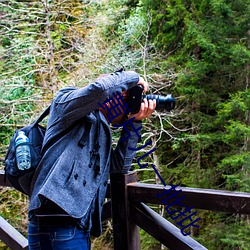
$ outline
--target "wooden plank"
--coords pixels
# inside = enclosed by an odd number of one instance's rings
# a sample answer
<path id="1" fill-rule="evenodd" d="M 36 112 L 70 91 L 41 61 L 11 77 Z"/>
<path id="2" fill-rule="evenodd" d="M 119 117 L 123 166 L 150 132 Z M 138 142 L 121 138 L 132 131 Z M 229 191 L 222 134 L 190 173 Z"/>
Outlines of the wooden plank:
<path id="1" fill-rule="evenodd" d="M 137 181 L 137 177 L 136 173 L 125 174 L 115 173 L 116 174 L 111 174 L 110 179 L 111 200 L 112 206 L 112 219 L 113 225 L 114 247 L 115 250 L 136 250 L 140 249 L 140 244 L 139 227 L 133 222 L 129 216 L 128 206 L 127 187 L 127 183 Z"/>
<path id="2" fill-rule="evenodd" d="M 167 247 L 172 250 L 188 250 L 192 249 L 199 250 L 203 250 L 207 249 L 189 236 L 183 236 L 179 228 L 178 228 L 168 221 L 162 217 L 149 207 L 142 203 L 134 203 L 130 207 L 131 216 L 137 225 L 143 229 L 152 236 Z"/>
<path id="3" fill-rule="evenodd" d="M 218 190 L 208 189 L 191 188 L 181 187 L 176 187 L 177 190 L 182 189 L 180 196 L 186 196 L 181 202 L 189 207 L 193 207 L 197 209 L 201 209 L 215 211 L 235 213 L 244 214 L 250 214 L 250 193 L 238 192 L 234 192 Z M 162 195 L 164 191 L 162 185 L 143 184 L 137 182 L 128 184 L 128 190 L 129 200 L 139 202 L 167 205 L 162 202 L 162 200 L 168 197 L 168 193 L 159 198 L 156 197 Z M 170 189 L 172 186 L 166 186 L 165 189 Z M 175 192 L 171 191 L 169 192 L 172 194 Z"/>
<path id="4" fill-rule="evenodd" d="M 0 216 L 0 238 L 6 245 L 12 249 L 17 250 L 28 249 L 28 240 L 13 227 L 5 220 Z"/>

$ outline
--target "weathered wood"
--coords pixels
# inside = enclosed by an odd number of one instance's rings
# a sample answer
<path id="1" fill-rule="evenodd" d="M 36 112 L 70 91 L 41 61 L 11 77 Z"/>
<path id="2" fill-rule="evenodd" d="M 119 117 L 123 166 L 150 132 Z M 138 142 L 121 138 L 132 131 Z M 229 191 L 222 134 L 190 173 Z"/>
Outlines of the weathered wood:
<path id="1" fill-rule="evenodd" d="M 140 245 L 139 228 L 130 218 L 128 209 L 129 207 L 129 203 L 127 197 L 127 184 L 133 182 L 137 181 L 137 177 L 136 173 L 130 173 L 126 175 L 116 173 L 111 175 L 110 179 L 111 185 L 111 192 L 112 214 L 113 227 L 114 245 L 114 250 L 136 250 L 140 249 Z"/>
<path id="2" fill-rule="evenodd" d="M 2 170 L 0 170 L 0 186 L 7 186 L 12 187 L 12 186 L 8 180 L 6 178 L 6 182 L 5 183 L 4 176 L 4 171 Z"/>
<path id="3" fill-rule="evenodd" d="M 21 234 L 5 220 L 0 216 L 0 232 L 1 240 L 9 247 L 14 250 L 28 249 L 28 242 L 26 238 Z"/>
<path id="4" fill-rule="evenodd" d="M 136 203 L 131 205 L 130 212 L 131 212 L 131 216 L 137 225 L 143 229 L 152 236 L 167 247 L 172 250 L 188 250 L 192 249 L 199 250 L 203 250 L 207 249 L 195 240 L 188 236 L 183 236 L 179 228 L 178 228 L 169 222 L 143 203 Z"/>
<path id="5" fill-rule="evenodd" d="M 181 196 L 186 196 L 181 202 L 189 207 L 193 207 L 197 209 L 202 209 L 214 211 L 227 212 L 243 214 L 250 214 L 250 193 L 225 191 L 209 189 L 190 188 L 182 187 L 177 187 L 177 190 L 182 189 Z M 160 201 L 169 196 L 167 194 L 161 197 L 162 198 L 157 198 L 156 195 L 159 196 L 164 192 L 163 186 L 159 185 L 146 184 L 138 183 L 129 183 L 128 186 L 128 190 L 129 200 L 131 201 L 166 205 Z M 165 189 L 171 188 L 170 186 L 166 186 Z M 172 195 L 173 191 L 170 191 Z"/>

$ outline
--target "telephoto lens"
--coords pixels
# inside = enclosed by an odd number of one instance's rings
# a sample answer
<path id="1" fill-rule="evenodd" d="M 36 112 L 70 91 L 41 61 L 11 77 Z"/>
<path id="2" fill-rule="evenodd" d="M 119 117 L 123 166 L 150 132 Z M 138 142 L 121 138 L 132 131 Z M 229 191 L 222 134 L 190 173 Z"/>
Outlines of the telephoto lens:
<path id="1" fill-rule="evenodd" d="M 170 112 L 171 110 L 175 108 L 175 100 L 171 93 L 166 96 L 156 95 L 142 95 L 143 89 L 143 88 L 140 84 L 129 89 L 129 93 L 127 103 L 128 103 L 128 107 L 131 113 L 135 114 L 135 113 L 139 112 L 141 105 L 141 103 L 145 97 L 147 100 L 151 100 L 156 99 L 156 110 L 161 111 L 166 111 Z"/>
<path id="2" fill-rule="evenodd" d="M 156 95 L 143 95 L 143 98 L 146 98 L 147 100 L 151 100 L 155 99 L 156 101 L 156 110 L 160 111 L 164 111 L 165 110 L 169 112 L 173 109 L 174 109 L 175 105 L 175 100 L 171 93 L 166 96 Z"/>

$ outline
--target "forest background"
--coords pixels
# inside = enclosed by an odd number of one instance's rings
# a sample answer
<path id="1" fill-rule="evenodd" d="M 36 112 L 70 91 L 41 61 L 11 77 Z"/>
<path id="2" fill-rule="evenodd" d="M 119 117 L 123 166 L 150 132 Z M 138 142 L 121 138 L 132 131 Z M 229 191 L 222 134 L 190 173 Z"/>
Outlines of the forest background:
<path id="1" fill-rule="evenodd" d="M 122 67 L 128 70 L 137 70 L 150 84 L 150 93 L 165 95 L 171 93 L 176 97 L 177 103 L 175 110 L 169 113 L 163 112 L 155 112 L 152 118 L 144 122 L 143 141 L 150 139 L 158 149 L 146 160 L 155 164 L 166 184 L 177 184 L 181 186 L 250 192 L 250 91 L 249 87 L 250 55 L 250 0 L 244 0 L 121 0 L 113 1 L 53 0 L 28 1 L 0 0 L 0 7 L 0 152 L 0 169 L 4 169 L 4 159 L 8 144 L 14 130 L 34 121 L 39 114 L 51 101 L 57 90 L 66 85 L 84 86 L 93 81 L 99 74 L 112 72 Z M 197 217 L 201 217 L 199 229 L 192 229 L 192 236 L 209 249 L 250 249 L 250 217 L 245 215 L 218 213 L 197 209 Z M 15 190 L 0 187 L 0 214 L 25 235 L 27 235 L 27 214 L 28 198 Z M 107 222 L 103 236 L 92 240 L 93 249 L 103 249 L 104 245 L 112 248 L 112 222 Z M 152 168 L 141 169 L 134 163 L 132 169 L 138 171 L 141 181 L 148 183 L 160 183 Z M 141 241 L 142 249 L 165 249 L 145 232 L 141 231 Z M 164 208 L 156 206 L 155 209 L 165 217 L 169 217 Z M 0 249 L 8 249 L 1 241 Z"/>

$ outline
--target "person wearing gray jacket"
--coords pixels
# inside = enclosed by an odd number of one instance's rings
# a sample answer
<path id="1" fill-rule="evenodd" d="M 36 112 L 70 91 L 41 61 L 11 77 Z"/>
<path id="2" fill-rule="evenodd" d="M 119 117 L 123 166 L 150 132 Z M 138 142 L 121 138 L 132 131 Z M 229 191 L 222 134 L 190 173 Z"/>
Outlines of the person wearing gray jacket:
<path id="1" fill-rule="evenodd" d="M 86 87 L 80 88 L 69 87 L 61 89 L 55 96 L 52 102 L 43 145 L 43 155 L 32 182 L 32 192 L 30 197 L 28 239 L 30 250 L 37 249 L 61 249 L 90 249 L 90 234 L 97 237 L 101 235 L 102 230 L 101 223 L 101 214 L 110 172 L 127 173 L 136 152 L 127 148 L 135 148 L 140 138 L 138 134 L 141 128 L 143 119 L 150 117 L 156 106 L 155 100 L 143 100 L 140 111 L 136 114 L 128 114 L 124 112 L 112 120 L 113 125 L 121 125 L 128 120 L 132 121 L 124 126 L 115 149 L 112 149 L 112 140 L 108 109 L 101 105 L 111 98 L 114 94 L 119 93 L 125 101 L 129 89 L 138 84 L 142 85 L 145 93 L 148 84 L 134 71 L 119 71 L 97 79 Z M 106 103 L 108 108 L 113 103 Z"/>

